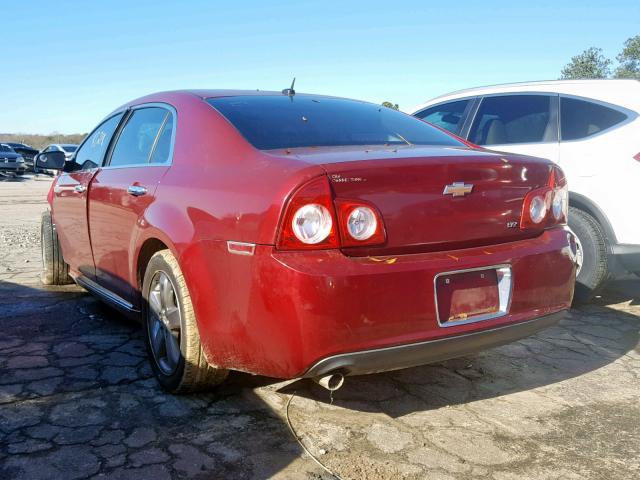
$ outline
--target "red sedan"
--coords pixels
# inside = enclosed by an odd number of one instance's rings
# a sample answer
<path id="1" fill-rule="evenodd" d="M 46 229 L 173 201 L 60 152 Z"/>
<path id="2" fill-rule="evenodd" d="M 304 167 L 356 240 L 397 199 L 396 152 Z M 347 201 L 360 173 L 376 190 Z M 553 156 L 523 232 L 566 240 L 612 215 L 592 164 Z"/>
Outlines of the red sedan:
<path id="1" fill-rule="evenodd" d="M 339 387 L 343 376 L 393 370 L 446 359 L 522 338 L 559 321 L 572 302 L 575 268 L 575 239 L 567 225 L 567 185 L 561 169 L 546 160 L 485 150 L 468 144 L 420 120 L 388 108 L 353 100 L 286 92 L 186 91 L 152 94 L 115 110 L 90 134 L 67 164 L 54 153 L 41 156 L 38 167 L 64 169 L 52 184 L 42 230 L 45 284 L 61 284 L 72 280 L 115 307 L 144 321 L 151 365 L 164 389 L 175 392 L 208 387 L 222 381 L 230 369 L 281 378 L 314 377 Z"/>

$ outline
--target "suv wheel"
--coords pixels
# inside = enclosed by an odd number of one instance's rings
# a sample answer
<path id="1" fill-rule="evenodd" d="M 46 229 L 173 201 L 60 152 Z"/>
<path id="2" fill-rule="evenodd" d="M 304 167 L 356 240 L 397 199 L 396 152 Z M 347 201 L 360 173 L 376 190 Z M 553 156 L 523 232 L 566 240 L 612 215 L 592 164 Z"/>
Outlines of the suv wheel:
<path id="1" fill-rule="evenodd" d="M 570 207 L 568 224 L 578 238 L 579 250 L 578 255 L 581 260 L 581 265 L 577 273 L 576 286 L 574 301 L 578 303 L 586 303 L 602 288 L 609 275 L 607 261 L 607 247 L 605 234 L 599 223 L 589 214 L 574 207 Z"/>
<path id="2" fill-rule="evenodd" d="M 189 392 L 209 389 L 225 380 L 229 371 L 208 365 L 201 344 L 195 316 L 188 289 L 178 263 L 169 250 L 162 250 L 153 255 L 145 272 L 143 284 L 143 309 L 146 343 L 151 366 L 159 382 L 164 389 L 173 393 Z"/>
<path id="3" fill-rule="evenodd" d="M 64 261 L 56 230 L 52 222 L 50 210 L 42 213 L 41 220 L 41 239 L 42 269 L 41 280 L 44 285 L 63 285 L 73 283 L 72 279 L 69 275 L 69 267 Z"/>

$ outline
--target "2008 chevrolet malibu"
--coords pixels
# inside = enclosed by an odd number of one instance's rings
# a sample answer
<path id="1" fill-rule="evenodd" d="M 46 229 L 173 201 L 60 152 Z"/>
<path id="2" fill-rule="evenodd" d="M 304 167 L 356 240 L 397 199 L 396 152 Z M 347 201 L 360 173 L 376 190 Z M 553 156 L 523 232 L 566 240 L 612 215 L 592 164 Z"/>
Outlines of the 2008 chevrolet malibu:
<path id="1" fill-rule="evenodd" d="M 162 387 L 173 392 L 191 391 L 222 382 L 230 369 L 280 378 L 314 377 L 335 389 L 345 376 L 404 368 L 455 357 L 522 338 L 559 321 L 572 302 L 575 268 L 575 238 L 567 226 L 567 186 L 562 170 L 547 160 L 480 149 L 402 112 L 365 102 L 292 92 L 220 91 L 161 92 L 134 101 L 112 112 L 86 139 L 68 163 L 54 153 L 39 157 L 39 167 L 64 169 L 53 182 L 42 224 L 43 282 L 58 285 L 72 280 L 118 309 L 143 320 L 151 365 Z"/>

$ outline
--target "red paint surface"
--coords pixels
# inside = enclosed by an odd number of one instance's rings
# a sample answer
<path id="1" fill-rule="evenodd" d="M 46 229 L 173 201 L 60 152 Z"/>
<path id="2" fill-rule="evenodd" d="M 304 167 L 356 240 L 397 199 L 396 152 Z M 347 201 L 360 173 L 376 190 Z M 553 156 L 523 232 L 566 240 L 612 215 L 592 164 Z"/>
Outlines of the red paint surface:
<path id="1" fill-rule="evenodd" d="M 86 273 L 136 306 L 140 304 L 138 258 L 145 241 L 161 241 L 174 253 L 185 275 L 198 320 L 200 334 L 209 362 L 224 367 L 283 378 L 301 375 L 311 364 L 327 355 L 438 338 L 526 320 L 570 307 L 575 274 L 564 227 L 524 231 L 506 226 L 509 221 L 519 221 L 525 194 L 547 183 L 551 164 L 547 161 L 468 148 L 374 147 L 323 148 L 262 152 L 249 145 L 229 123 L 199 97 L 233 94 L 229 92 L 175 92 L 153 95 L 131 103 L 166 102 L 177 110 L 177 129 L 172 167 L 100 169 L 88 179 L 71 178 L 77 174 L 59 176 L 58 186 L 85 182 L 89 193 L 75 196 L 69 189 L 54 194 L 52 209 L 65 257 L 74 272 Z M 279 251 L 275 246 L 285 208 L 293 192 L 313 178 L 326 175 L 335 200 L 359 201 L 376 206 L 384 223 L 386 239 L 382 245 L 306 251 Z M 510 314 L 497 319 L 443 329 L 437 325 L 434 301 L 434 276 L 440 272 L 510 263 L 514 285 Z M 457 181 L 475 184 L 471 195 L 457 198 L 441 195 L 445 185 Z M 230 254 L 226 241 L 249 242 L 257 245 L 253 256 Z M 126 187 L 136 182 L 149 188 L 149 195 L 135 199 L 126 194 Z"/>
<path id="2" fill-rule="evenodd" d="M 79 171 L 70 173 L 63 173 L 57 177 L 52 186 L 53 195 L 52 200 L 52 214 L 65 260 L 75 271 L 80 272 L 91 279 L 95 279 L 95 271 L 89 234 L 87 212 L 87 198 L 89 184 L 95 172 L 87 171 Z M 76 187 L 85 188 L 82 192 L 77 191 Z"/>
<path id="3" fill-rule="evenodd" d="M 89 226 L 97 281 L 103 286 L 123 298 L 130 299 L 135 295 L 136 285 L 129 273 L 135 270 L 135 235 L 146 211 L 155 200 L 155 191 L 160 180 L 167 170 L 168 166 L 153 166 L 100 169 L 91 182 L 89 193 Z M 148 193 L 143 196 L 136 197 L 128 194 L 126 189 L 130 186 L 141 186 L 147 188 Z"/>

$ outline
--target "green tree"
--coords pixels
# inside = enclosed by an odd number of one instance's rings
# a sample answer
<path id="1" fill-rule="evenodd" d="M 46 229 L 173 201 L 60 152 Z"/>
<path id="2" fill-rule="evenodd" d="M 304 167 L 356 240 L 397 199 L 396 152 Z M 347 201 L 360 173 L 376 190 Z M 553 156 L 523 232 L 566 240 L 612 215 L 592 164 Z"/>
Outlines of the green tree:
<path id="1" fill-rule="evenodd" d="M 397 104 L 393 104 L 392 102 L 384 101 L 382 104 L 382 106 L 397 110 L 399 109 L 399 105 Z"/>
<path id="2" fill-rule="evenodd" d="M 610 74 L 611 60 L 602 55 L 602 49 L 594 47 L 590 47 L 579 55 L 572 57 L 571 61 L 561 70 L 561 79 L 594 79 L 607 78 Z"/>
<path id="3" fill-rule="evenodd" d="M 619 64 L 615 72 L 615 78 L 628 78 L 640 80 L 640 34 L 626 40 L 623 51 L 616 57 L 619 63 Z"/>

